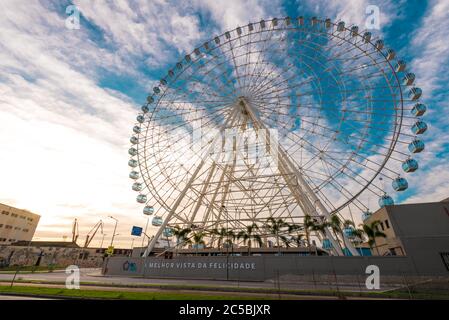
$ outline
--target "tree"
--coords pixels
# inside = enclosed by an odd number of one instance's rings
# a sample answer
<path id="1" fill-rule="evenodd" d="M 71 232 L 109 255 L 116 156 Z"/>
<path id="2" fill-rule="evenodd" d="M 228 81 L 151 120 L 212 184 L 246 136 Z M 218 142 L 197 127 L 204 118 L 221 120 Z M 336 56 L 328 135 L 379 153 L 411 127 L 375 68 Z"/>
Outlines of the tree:
<path id="1" fill-rule="evenodd" d="M 352 232 L 354 238 L 353 242 L 357 244 L 359 241 L 363 242 L 365 233 L 363 229 L 355 228 L 354 228 Z"/>
<path id="2" fill-rule="evenodd" d="M 260 235 L 254 233 L 259 230 L 259 227 L 254 222 L 252 225 L 248 225 L 245 230 L 240 231 L 237 235 L 237 239 L 242 239 L 243 244 L 248 244 L 248 254 L 250 254 L 251 247 L 252 243 L 252 239 L 256 241 L 259 245 L 261 248 L 262 244 L 262 240 L 260 236 Z"/>
<path id="3" fill-rule="evenodd" d="M 276 219 L 272 217 L 271 217 L 267 219 L 267 223 L 263 226 L 270 232 L 271 235 L 275 236 L 279 253 L 280 253 L 280 238 L 285 244 L 285 236 L 282 235 L 282 233 L 285 233 L 285 229 L 289 227 L 289 224 L 283 221 L 283 219 Z"/>
<path id="4" fill-rule="evenodd" d="M 304 218 L 304 229 L 306 237 L 306 241 L 309 248 L 309 251 L 311 246 L 310 239 L 310 232 L 314 224 L 314 222 L 310 215 L 308 215 L 306 214 Z"/>
<path id="5" fill-rule="evenodd" d="M 322 222 L 320 222 L 315 218 L 311 218 L 310 222 L 310 231 L 316 232 L 325 235 L 326 228 L 327 229 L 330 225 L 328 221 L 322 220 Z M 317 250 L 315 246 L 315 255 L 317 255 Z"/>
<path id="6" fill-rule="evenodd" d="M 172 232 L 176 239 L 176 244 L 177 248 L 179 244 L 180 247 L 182 247 L 188 243 L 185 241 L 189 234 L 192 230 L 189 228 L 181 228 L 180 226 L 176 225 L 172 228 Z"/>
<path id="7" fill-rule="evenodd" d="M 329 222 L 329 226 L 333 232 L 337 243 L 341 250 L 343 250 L 343 249 L 338 236 L 340 235 L 343 240 L 343 242 L 345 245 L 346 246 L 345 242 L 344 238 L 345 239 L 343 232 L 343 225 L 340 218 L 335 214 L 333 215 L 332 215 Z"/>
<path id="8" fill-rule="evenodd" d="M 305 231 L 306 235 L 306 239 L 307 237 L 308 231 L 306 231 L 304 226 L 303 225 L 293 224 L 289 224 L 288 229 L 288 233 L 291 234 L 295 232 L 296 232 L 296 235 L 292 236 L 289 240 L 289 243 L 295 243 L 297 247 L 299 247 L 303 246 L 303 240 L 304 234 L 300 233 L 300 231 Z"/>
<path id="9" fill-rule="evenodd" d="M 369 224 L 362 224 L 360 225 L 368 239 L 368 244 L 371 250 L 372 250 L 374 246 L 376 249 L 377 255 L 380 255 L 379 251 L 377 246 L 376 239 L 380 237 L 385 238 L 386 234 L 378 230 L 378 226 L 380 223 L 379 219 Z"/>
<path id="10" fill-rule="evenodd" d="M 316 221 L 318 220 L 313 219 L 312 221 L 311 228 L 310 226 L 311 231 L 318 232 L 324 234 L 325 234 L 325 230 L 329 227 L 330 227 L 330 223 L 326 221 L 323 220 L 322 222 Z"/>
<path id="11" fill-rule="evenodd" d="M 223 228 L 219 229 L 216 228 L 212 230 L 211 234 L 216 235 L 218 238 L 218 248 L 221 249 L 223 243 L 223 239 L 226 238 L 226 240 L 225 242 L 229 244 L 232 244 L 232 240 L 236 239 L 235 238 L 235 235 L 233 231 L 222 227 Z"/>
<path id="12" fill-rule="evenodd" d="M 192 237 L 193 242 L 196 247 L 196 251 L 198 252 L 198 249 L 199 245 L 205 245 L 205 243 L 204 239 L 205 233 L 203 232 L 195 232 Z"/>
<path id="13" fill-rule="evenodd" d="M 355 228 L 352 231 L 353 238 L 352 241 L 355 245 L 358 245 L 364 241 L 364 236 L 365 234 L 363 229 Z M 363 255 L 363 251 L 361 251 L 362 256 Z"/>
<path id="14" fill-rule="evenodd" d="M 363 241 L 364 230 L 355 228 L 355 225 L 353 221 L 351 220 L 345 220 L 343 223 L 344 230 L 345 229 L 351 229 L 351 237 L 347 237 L 350 238 L 351 242 L 357 245 L 359 241 Z"/>

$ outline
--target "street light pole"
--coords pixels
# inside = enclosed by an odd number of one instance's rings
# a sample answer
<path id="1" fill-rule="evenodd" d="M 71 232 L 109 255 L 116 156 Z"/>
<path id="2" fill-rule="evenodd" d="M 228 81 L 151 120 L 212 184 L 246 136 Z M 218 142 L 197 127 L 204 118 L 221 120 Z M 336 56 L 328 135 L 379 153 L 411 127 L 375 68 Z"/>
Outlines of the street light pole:
<path id="1" fill-rule="evenodd" d="M 107 216 L 110 218 L 114 220 L 115 220 L 115 224 L 113 233 L 111 241 L 110 247 L 112 247 L 115 235 L 116 235 L 116 230 L 118 222 L 118 219 L 117 219 L 112 216 Z M 104 266 L 102 273 L 106 274 L 108 269 L 107 268 L 109 260 L 109 257 L 108 257 Z M 113 253 L 112 251 L 111 256 Z"/>
<path id="2" fill-rule="evenodd" d="M 142 238 L 142 243 L 140 251 L 140 256 L 142 256 L 142 252 L 144 245 L 145 237 Z M 148 216 L 144 232 L 144 234 L 146 234 L 149 222 L 149 218 Z"/>
<path id="3" fill-rule="evenodd" d="M 114 218 L 113 216 L 109 216 L 109 218 L 110 218 L 114 220 L 115 220 L 115 224 L 113 233 L 110 246 L 112 247 L 113 245 L 114 238 L 116 234 L 116 230 L 118 222 L 118 219 Z"/>

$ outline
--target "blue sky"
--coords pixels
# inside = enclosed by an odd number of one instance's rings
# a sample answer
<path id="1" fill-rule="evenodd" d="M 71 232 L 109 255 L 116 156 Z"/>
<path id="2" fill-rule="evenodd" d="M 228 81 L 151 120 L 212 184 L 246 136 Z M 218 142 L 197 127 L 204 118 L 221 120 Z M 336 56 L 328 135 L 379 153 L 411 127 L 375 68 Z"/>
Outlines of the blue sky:
<path id="1" fill-rule="evenodd" d="M 142 225 L 145 221 L 128 180 L 127 153 L 132 125 L 139 108 L 155 82 L 186 53 L 218 33 L 265 18 L 303 15 L 325 17 L 363 26 L 367 16 L 365 12 L 367 5 L 377 5 L 381 11 L 380 30 L 375 32 L 407 62 L 424 93 L 423 100 L 429 110 L 425 117 L 430 131 L 424 135 L 427 150 L 420 159 L 421 169 L 409 180 L 410 190 L 399 198 L 400 202 L 436 201 L 449 197 L 449 133 L 449 102 L 447 93 L 449 80 L 449 1 L 363 1 L 263 1 L 215 0 L 171 1 L 154 0 L 146 1 L 1 1 L 0 7 L 4 16 L 0 22 L 0 142 L 2 149 L 0 156 L 0 202 L 28 209 L 43 215 L 36 237 L 62 239 L 63 234 L 70 237 L 70 225 L 75 215 L 79 218 L 85 233 L 99 218 L 112 214 L 120 220 L 118 240 L 124 244 L 130 242 L 129 229 L 134 224 Z M 65 27 L 66 7 L 74 3 L 81 12 L 80 30 L 70 30 Z M 113 224 L 107 220 L 106 234 Z"/>

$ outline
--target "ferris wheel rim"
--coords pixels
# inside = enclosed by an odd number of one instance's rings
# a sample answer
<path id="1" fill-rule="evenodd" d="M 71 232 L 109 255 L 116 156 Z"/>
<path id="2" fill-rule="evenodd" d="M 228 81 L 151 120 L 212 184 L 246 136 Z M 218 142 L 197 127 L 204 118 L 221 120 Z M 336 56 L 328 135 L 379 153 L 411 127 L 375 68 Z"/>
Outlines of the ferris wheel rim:
<path id="1" fill-rule="evenodd" d="M 395 148 L 401 133 L 404 110 L 402 86 L 400 84 L 400 80 L 391 63 L 387 58 L 385 53 L 377 49 L 375 45 L 369 39 L 368 43 L 382 55 L 395 78 L 400 95 L 400 109 L 399 124 L 395 120 L 394 127 L 394 135 L 395 137 L 391 142 L 389 146 L 387 155 L 385 156 L 380 168 L 377 171 L 371 178 L 368 183 L 353 196 L 353 198 L 348 200 L 331 212 L 334 213 L 338 212 L 345 207 L 364 192 L 373 181 L 377 178 L 388 162 Z M 153 94 L 152 97 L 159 97 L 160 101 L 164 96 L 167 89 L 162 89 L 160 93 Z M 169 82 L 167 80 L 168 76 L 166 76 L 160 80 L 164 80 L 165 84 L 158 85 L 158 89 L 168 86 Z M 224 37 L 231 32 L 236 32 L 240 27 L 222 33 L 219 37 Z M 181 73 L 177 74 L 173 77 L 172 82 L 176 81 L 177 77 L 188 68 L 182 67 Z M 149 117 L 148 122 L 152 120 L 156 108 L 152 110 L 152 111 Z M 142 173 L 143 171 L 142 162 L 139 161 L 139 167 Z M 272 32 L 274 28 L 269 30 L 257 31 L 260 32 Z M 163 206 L 168 209 L 171 207 L 164 202 Z M 344 28 L 345 32 L 350 31 L 350 29 L 345 26 Z M 192 65 L 195 61 L 191 60 L 188 64 L 188 66 Z M 193 56 L 197 48 L 188 55 Z M 278 18 L 274 18 L 266 22 L 272 22 Z M 150 126 L 146 126 L 146 134 L 147 134 Z M 331 22 L 334 27 L 336 27 L 337 23 Z M 213 38 L 205 43 L 213 42 Z M 357 37 L 362 38 L 361 34 L 357 34 Z M 398 113 L 398 108 L 394 108 L 395 112 Z M 221 46 L 225 45 L 226 41 L 219 45 Z M 325 22 L 325 20 L 317 20 L 320 22 Z M 146 152 L 146 148 L 144 148 L 144 155 Z M 160 197 L 156 197 L 158 202 Z M 138 149 L 140 146 L 140 142 L 137 147 Z M 151 183 L 153 188 L 156 187 Z M 279 31 L 283 29 L 275 29 Z M 146 161 L 144 163 L 146 169 Z M 157 107 L 160 104 L 156 104 Z M 185 59 L 180 61 L 185 61 Z"/>

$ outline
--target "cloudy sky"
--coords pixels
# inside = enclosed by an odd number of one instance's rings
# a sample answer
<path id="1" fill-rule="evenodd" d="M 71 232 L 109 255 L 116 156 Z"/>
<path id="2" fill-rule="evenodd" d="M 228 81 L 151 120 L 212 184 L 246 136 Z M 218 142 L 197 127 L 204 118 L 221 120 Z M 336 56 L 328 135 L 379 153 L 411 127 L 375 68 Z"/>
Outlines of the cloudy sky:
<path id="1" fill-rule="evenodd" d="M 449 197 L 449 98 L 447 94 L 449 79 L 449 0 L 377 1 L 352 0 L 336 1 L 213 0 L 171 1 L 158 0 L 144 1 L 36 1 L 2 0 L 0 4 L 0 148 L 0 202 L 32 211 L 42 216 L 36 235 L 37 239 L 63 240 L 63 236 L 70 236 L 73 217 L 79 218 L 81 237 L 101 218 L 105 221 L 106 240 L 112 235 L 113 221 L 107 215 L 112 215 L 119 220 L 118 240 L 121 246 L 130 245 L 129 231 L 132 225 L 145 225 L 145 218 L 141 213 L 142 207 L 135 202 L 135 192 L 131 191 L 127 164 L 130 132 L 139 108 L 156 80 L 185 54 L 214 35 L 264 18 L 305 15 L 325 17 L 363 26 L 367 17 L 365 10 L 369 4 L 377 5 L 381 12 L 379 33 L 409 65 L 424 93 L 424 101 L 429 109 L 426 118 L 430 128 L 425 136 L 426 152 L 419 172 L 410 181 L 410 189 L 401 202 L 436 201 Z M 75 5 L 81 14 L 79 29 L 66 28 L 66 7 Z"/>

